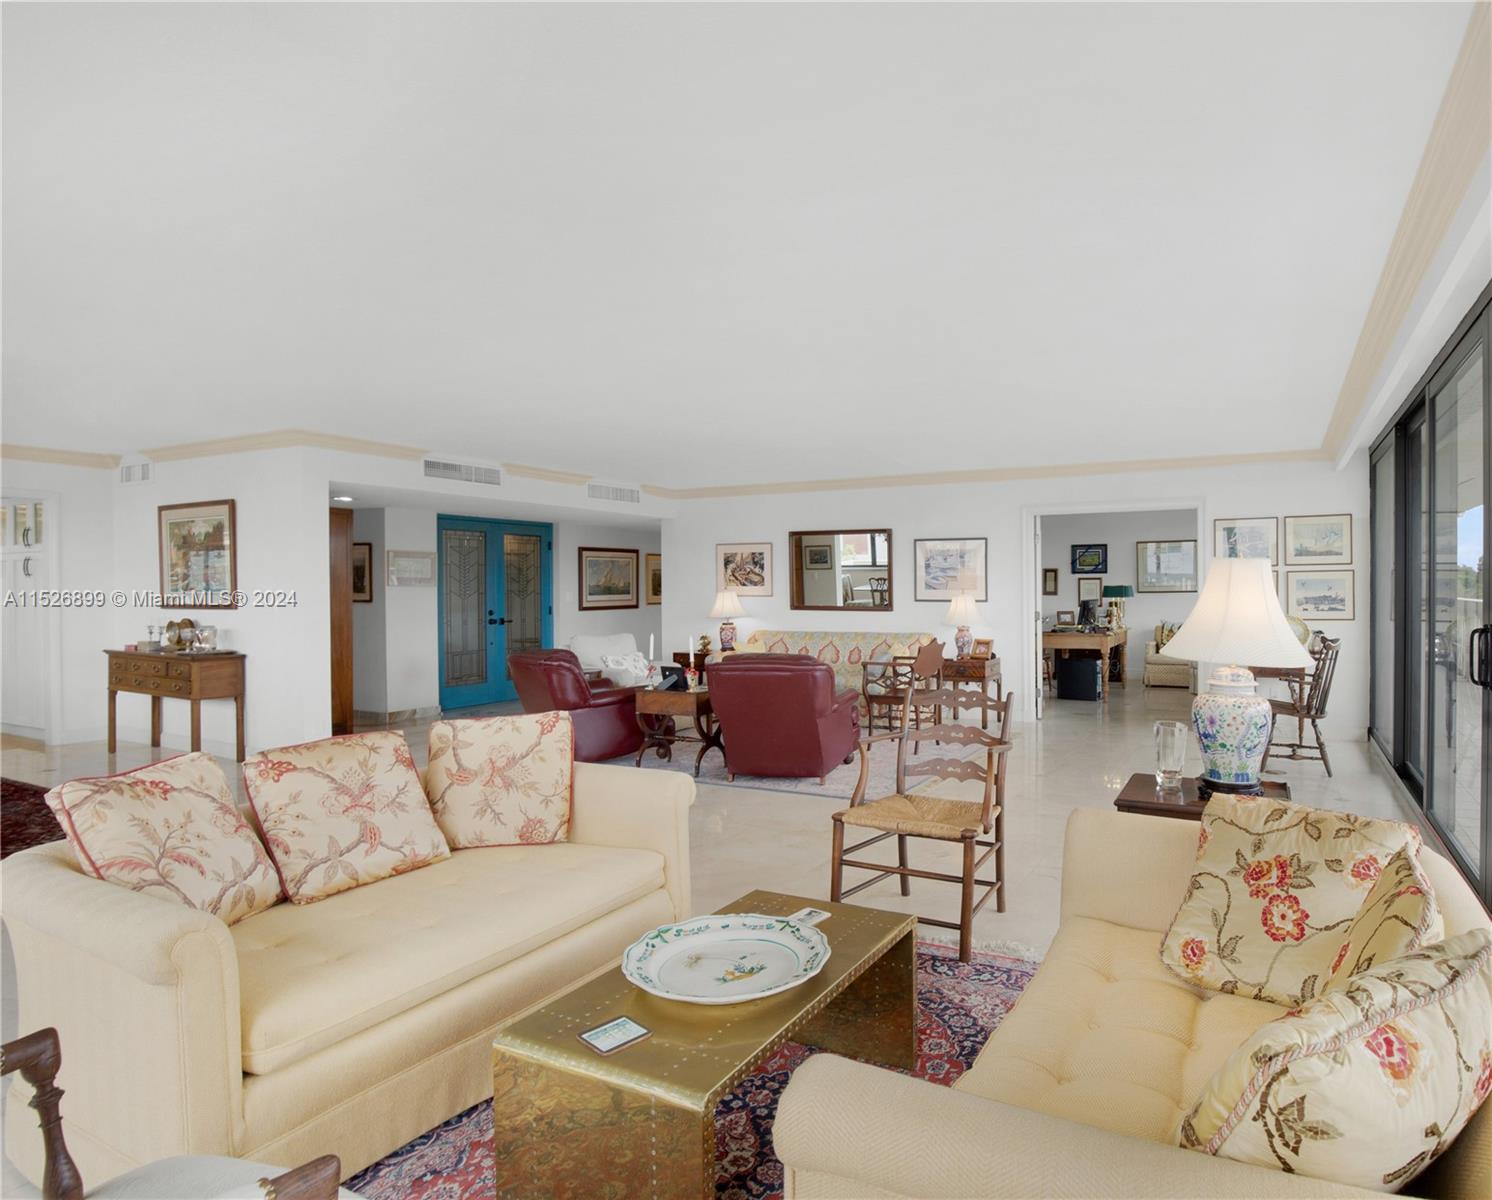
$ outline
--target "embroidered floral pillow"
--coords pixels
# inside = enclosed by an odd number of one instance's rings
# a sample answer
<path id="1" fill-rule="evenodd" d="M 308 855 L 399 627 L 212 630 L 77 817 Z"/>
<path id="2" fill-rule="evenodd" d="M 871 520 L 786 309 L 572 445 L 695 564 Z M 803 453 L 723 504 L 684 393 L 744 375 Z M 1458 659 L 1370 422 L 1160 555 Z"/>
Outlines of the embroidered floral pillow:
<path id="1" fill-rule="evenodd" d="M 567 841 L 571 814 L 574 743 L 572 719 L 566 711 L 539 714 L 436 722 L 430 728 L 426 786 L 434 816 L 451 845 L 458 848 Z"/>
<path id="2" fill-rule="evenodd" d="M 244 761 L 244 779 L 256 814 L 290 900 L 298 904 L 309 903 L 364 884 L 426 866 L 449 855 L 449 848 L 431 813 L 406 742 L 399 732 L 379 732 L 334 738 L 262 752 Z"/>
<path id="3" fill-rule="evenodd" d="M 1406 845 L 1417 853 L 1420 837 L 1410 825 L 1300 806 L 1276 799 L 1215 793 L 1203 813 L 1196 866 L 1180 908 L 1161 946 L 1161 960 L 1180 976 L 1203 987 L 1286 1005 L 1296 1005 L 1319 995 L 1347 933 L 1387 861 Z"/>
<path id="4" fill-rule="evenodd" d="M 229 925 L 275 904 L 281 897 L 280 883 L 265 850 L 237 808 L 227 778 L 210 755 L 194 752 L 111 777 L 78 779 L 53 788 L 45 798 L 62 827 L 81 868 L 92 876 L 136 891 L 169 899 L 214 915 Z"/>
<path id="5" fill-rule="evenodd" d="M 1441 940 L 1445 930 L 1429 881 L 1421 871 L 1416 854 L 1408 846 L 1391 857 L 1374 884 L 1335 957 L 1324 990 L 1347 987 L 1351 977 L 1380 961 L 1394 958 Z"/>
<path id="6" fill-rule="evenodd" d="M 1177 1132 L 1179 1145 L 1222 1157 L 1382 1191 L 1397 1191 L 1430 1165 L 1452 1142 L 1492 1089 L 1492 934 L 1476 929 L 1394 959 L 1380 961 L 1322 997 L 1257 1029 L 1211 1078 Z"/>

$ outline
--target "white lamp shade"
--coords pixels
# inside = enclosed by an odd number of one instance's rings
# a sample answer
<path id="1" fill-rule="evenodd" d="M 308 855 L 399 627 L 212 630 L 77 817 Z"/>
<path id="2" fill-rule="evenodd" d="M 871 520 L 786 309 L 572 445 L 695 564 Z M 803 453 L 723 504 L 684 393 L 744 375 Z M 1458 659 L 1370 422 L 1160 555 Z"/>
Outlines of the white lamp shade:
<path id="1" fill-rule="evenodd" d="M 1214 558 L 1200 598 L 1179 630 L 1163 648 L 1166 655 L 1188 660 L 1252 667 L 1293 668 L 1310 667 L 1313 661 L 1289 625 L 1278 600 L 1268 559 Z"/>
<path id="2" fill-rule="evenodd" d="M 958 626 L 971 624 L 976 618 L 975 602 L 972 595 L 966 592 L 961 592 L 951 597 L 945 618 L 947 624 Z"/>
<path id="3" fill-rule="evenodd" d="M 745 615 L 736 590 L 732 589 L 725 589 L 717 593 L 714 605 L 709 614 L 712 619 L 731 619 Z"/>

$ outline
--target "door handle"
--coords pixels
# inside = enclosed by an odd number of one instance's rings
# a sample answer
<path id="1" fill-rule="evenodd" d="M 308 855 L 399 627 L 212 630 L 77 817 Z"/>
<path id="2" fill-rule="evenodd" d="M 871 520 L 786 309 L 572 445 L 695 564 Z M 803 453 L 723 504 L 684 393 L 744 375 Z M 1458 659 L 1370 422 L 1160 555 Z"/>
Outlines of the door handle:
<path id="1" fill-rule="evenodd" d="M 23 560 L 23 575 L 28 578 L 31 577 L 31 556 L 26 556 Z"/>
<path id="2" fill-rule="evenodd" d="M 1478 673 L 1479 643 L 1483 630 L 1481 626 L 1472 630 L 1468 638 L 1467 669 L 1469 679 L 1475 686 L 1484 686 L 1483 682 Z"/>
<path id="3" fill-rule="evenodd" d="M 493 618 L 489 617 L 487 623 L 490 626 L 496 625 L 500 626 L 508 623 L 506 618 Z"/>

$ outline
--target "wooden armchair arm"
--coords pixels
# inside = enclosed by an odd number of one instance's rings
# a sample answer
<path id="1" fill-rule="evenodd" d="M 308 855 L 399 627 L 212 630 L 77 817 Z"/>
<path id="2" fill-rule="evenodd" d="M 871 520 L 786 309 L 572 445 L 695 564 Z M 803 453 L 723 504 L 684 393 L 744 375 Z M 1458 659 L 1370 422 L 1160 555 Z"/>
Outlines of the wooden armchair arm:
<path id="1" fill-rule="evenodd" d="M 81 1200 L 83 1192 L 82 1178 L 66 1147 L 61 1126 L 60 1103 L 63 1091 L 54 1084 L 61 1065 L 60 1041 L 56 1029 L 49 1027 L 23 1036 L 0 1047 L 0 1075 L 18 1071 L 35 1092 L 29 1104 L 38 1111 L 44 1146 L 44 1166 L 42 1189 L 43 1200 Z"/>
<path id="2" fill-rule="evenodd" d="M 266 1200 L 336 1200 L 341 1172 L 339 1156 L 326 1154 L 272 1178 L 263 1178 L 258 1181 L 265 1194 Z"/>
<path id="3" fill-rule="evenodd" d="M 869 763 L 869 750 L 874 743 L 895 740 L 900 741 L 906 737 L 905 728 L 899 730 L 861 735 L 857 747 L 860 759 L 860 768 L 856 784 L 850 799 L 850 807 L 856 806 L 863 801 L 865 788 L 868 781 Z"/>

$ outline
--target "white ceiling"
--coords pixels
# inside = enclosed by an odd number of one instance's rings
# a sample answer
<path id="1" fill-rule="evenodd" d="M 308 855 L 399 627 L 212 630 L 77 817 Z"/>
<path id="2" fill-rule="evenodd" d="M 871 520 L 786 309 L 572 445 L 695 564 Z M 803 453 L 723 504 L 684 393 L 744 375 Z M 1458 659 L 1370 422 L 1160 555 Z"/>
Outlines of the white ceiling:
<path id="1" fill-rule="evenodd" d="M 12 443 L 113 452 L 294 426 L 674 486 L 1318 447 L 1463 33 L 1470 5 L 1350 4 L 946 6 L 6 5 L 4 9 L 4 438 Z"/>

